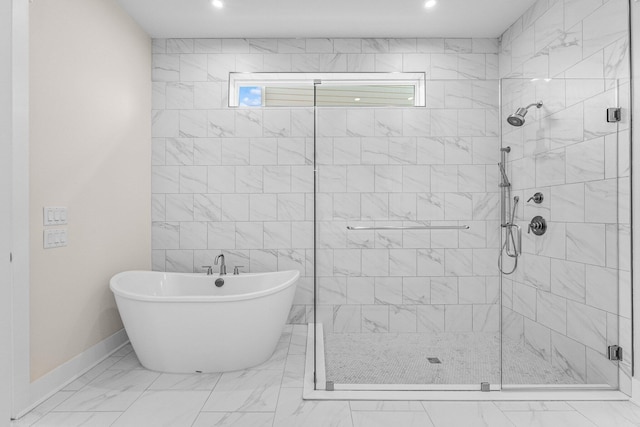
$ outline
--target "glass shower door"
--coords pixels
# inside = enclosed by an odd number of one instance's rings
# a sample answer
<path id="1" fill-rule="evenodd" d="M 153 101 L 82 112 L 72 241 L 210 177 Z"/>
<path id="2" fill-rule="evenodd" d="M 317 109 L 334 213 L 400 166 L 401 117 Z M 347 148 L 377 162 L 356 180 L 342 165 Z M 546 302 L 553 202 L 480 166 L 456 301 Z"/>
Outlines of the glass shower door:
<path id="1" fill-rule="evenodd" d="M 503 381 L 506 387 L 618 388 L 629 381 L 630 365 L 615 360 L 618 345 L 629 357 L 630 345 L 625 331 L 630 323 L 628 194 L 629 190 L 628 150 L 629 144 L 628 119 L 623 116 L 618 122 L 611 107 L 629 108 L 623 95 L 629 91 L 628 82 L 603 79 L 505 79 L 502 83 L 502 148 L 511 148 L 506 156 L 505 168 L 511 184 L 511 207 L 519 200 L 515 212 L 515 223 L 523 229 L 522 251 L 513 274 L 502 274 Z M 514 126 L 505 120 L 519 108 L 542 101 L 541 108 L 531 107 L 521 126 Z M 512 268 L 514 260 L 503 251 L 502 256 L 506 272 Z"/>
<path id="2" fill-rule="evenodd" d="M 314 197 L 316 233 L 315 256 L 315 319 L 323 327 L 316 333 L 317 389 L 354 390 L 475 390 L 500 388 L 500 291 L 496 262 L 499 224 L 497 176 L 495 170 L 499 141 L 497 81 L 427 81 L 427 107 L 387 106 L 359 106 L 355 97 L 349 106 L 316 106 L 315 147 L 316 191 Z"/>

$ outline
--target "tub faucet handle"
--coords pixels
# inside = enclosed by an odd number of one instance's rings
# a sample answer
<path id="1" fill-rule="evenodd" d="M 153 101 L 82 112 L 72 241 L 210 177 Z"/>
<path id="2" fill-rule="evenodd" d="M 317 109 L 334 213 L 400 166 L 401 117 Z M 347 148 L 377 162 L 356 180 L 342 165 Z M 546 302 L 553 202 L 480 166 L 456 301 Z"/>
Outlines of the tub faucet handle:
<path id="1" fill-rule="evenodd" d="M 233 274 L 235 275 L 239 275 L 240 273 L 239 269 L 242 268 L 244 268 L 244 266 L 240 266 L 242 265 L 238 266 L 234 266 Z"/>
<path id="2" fill-rule="evenodd" d="M 206 274 L 208 275 L 212 275 L 213 273 L 212 266 L 202 266 L 203 269 L 206 269 Z"/>

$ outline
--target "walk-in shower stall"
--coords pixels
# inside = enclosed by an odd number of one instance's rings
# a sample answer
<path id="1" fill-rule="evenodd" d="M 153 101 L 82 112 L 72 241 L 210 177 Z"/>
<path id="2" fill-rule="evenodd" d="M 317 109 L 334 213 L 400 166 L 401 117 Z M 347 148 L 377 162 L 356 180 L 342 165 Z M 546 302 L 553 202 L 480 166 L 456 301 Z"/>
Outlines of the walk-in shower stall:
<path id="1" fill-rule="evenodd" d="M 276 166 L 264 166 L 261 185 L 265 192 L 279 193 L 276 198 L 262 194 L 250 199 L 250 217 L 264 220 L 264 248 L 275 247 L 278 268 L 298 268 L 303 274 L 289 321 L 310 324 L 307 371 L 312 374 L 314 391 L 492 391 L 516 389 L 627 390 L 630 383 L 630 331 L 628 176 L 629 123 L 619 112 L 628 110 L 629 80 L 572 78 L 431 79 L 424 73 L 238 73 L 231 76 L 230 100 L 240 106 L 260 106 L 263 119 L 269 118 L 276 136 L 278 120 L 291 120 L 291 130 L 277 139 Z M 251 270 L 268 269 L 270 251 L 250 254 Z M 236 186 L 251 188 L 251 167 L 236 179 Z M 256 109 L 239 109 L 248 126 L 255 120 Z M 256 161 L 268 161 L 268 153 L 255 151 Z M 235 235 L 250 240 L 250 230 Z"/>
<path id="2" fill-rule="evenodd" d="M 315 325 L 315 387 L 322 390 L 496 390 L 514 388 L 618 389 L 621 381 L 629 381 L 622 362 L 616 360 L 618 346 L 629 348 L 628 339 L 619 301 L 629 301 L 629 286 L 621 282 L 619 248 L 628 236 L 628 225 L 618 216 L 625 204 L 627 165 L 628 131 L 622 121 L 608 120 L 607 109 L 621 106 L 621 93 L 629 89 L 621 80 L 560 78 L 553 79 L 451 80 L 427 80 L 425 106 L 358 106 L 356 100 L 347 106 L 316 106 L 314 113 L 314 305 L 306 320 Z M 316 91 L 322 85 L 338 93 L 341 87 L 316 81 Z M 514 110 L 519 113 L 518 123 L 508 117 Z M 523 121 L 526 105 L 535 107 Z"/>

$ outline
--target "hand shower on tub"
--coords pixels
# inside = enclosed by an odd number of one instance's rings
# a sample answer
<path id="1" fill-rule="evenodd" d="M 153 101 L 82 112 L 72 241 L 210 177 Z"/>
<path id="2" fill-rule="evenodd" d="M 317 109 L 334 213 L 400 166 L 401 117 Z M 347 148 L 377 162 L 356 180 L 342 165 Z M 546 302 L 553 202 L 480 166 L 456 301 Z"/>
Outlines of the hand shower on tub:
<path id="1" fill-rule="evenodd" d="M 501 161 L 498 165 L 501 173 L 501 181 L 499 185 L 501 189 L 501 226 L 505 231 L 503 241 L 498 259 L 498 266 L 500 271 L 504 274 L 511 274 L 516 270 L 519 256 L 521 252 L 521 244 L 522 240 L 521 229 L 515 222 L 515 214 L 519 200 L 518 196 L 513 196 L 513 207 L 510 206 L 511 200 L 511 184 L 507 176 L 505 167 L 506 161 L 506 154 L 510 152 L 510 147 L 501 148 Z M 503 270 L 502 259 L 504 253 L 509 257 L 514 259 L 514 263 L 512 269 L 508 271 Z"/>

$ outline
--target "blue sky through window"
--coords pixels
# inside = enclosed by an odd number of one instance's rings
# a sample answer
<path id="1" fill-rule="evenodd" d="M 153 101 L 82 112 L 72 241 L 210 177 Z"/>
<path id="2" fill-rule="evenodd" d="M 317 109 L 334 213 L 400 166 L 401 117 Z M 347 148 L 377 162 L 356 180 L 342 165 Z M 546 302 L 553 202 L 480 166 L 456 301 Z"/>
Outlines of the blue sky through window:
<path id="1" fill-rule="evenodd" d="M 257 107 L 262 106 L 262 88 L 258 86 L 241 86 L 239 89 L 239 105 L 242 106 Z"/>

